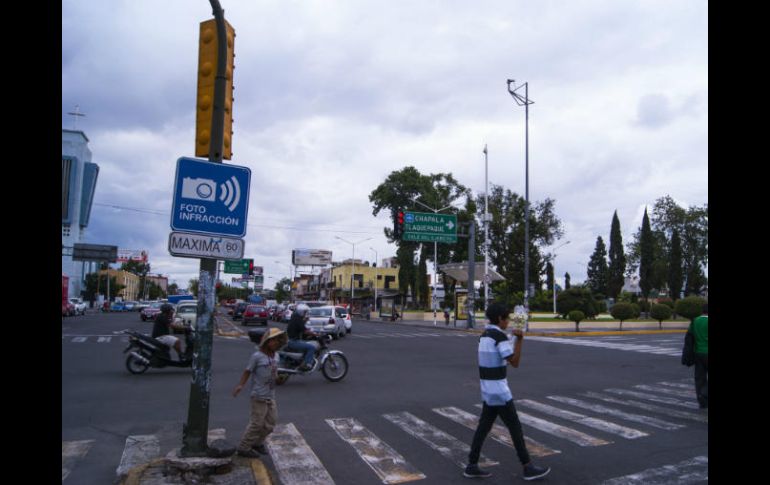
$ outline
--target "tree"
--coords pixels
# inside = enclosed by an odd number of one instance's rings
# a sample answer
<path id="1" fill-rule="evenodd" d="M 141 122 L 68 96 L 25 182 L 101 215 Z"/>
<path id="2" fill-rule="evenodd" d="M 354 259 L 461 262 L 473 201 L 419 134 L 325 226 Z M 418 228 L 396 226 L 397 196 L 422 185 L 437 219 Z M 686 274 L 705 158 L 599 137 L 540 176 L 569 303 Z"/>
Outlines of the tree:
<path id="1" fill-rule="evenodd" d="M 644 299 L 648 299 L 653 282 L 654 244 L 654 240 L 646 207 L 645 210 L 641 227 L 640 244 L 639 284 Z"/>
<path id="2" fill-rule="evenodd" d="M 607 281 L 608 277 L 607 252 L 603 239 L 600 235 L 597 239 L 595 249 L 590 259 L 587 269 L 587 283 L 594 294 L 607 295 Z"/>
<path id="3" fill-rule="evenodd" d="M 669 297 L 675 301 L 679 299 L 683 284 L 683 277 L 682 254 L 681 243 L 678 230 L 673 229 L 671 239 L 671 248 L 669 253 L 668 278 Z"/>
<path id="4" fill-rule="evenodd" d="M 610 312 L 612 316 L 620 321 L 620 329 L 622 332 L 622 327 L 623 321 L 629 319 L 638 317 L 638 311 L 634 304 L 623 302 L 614 304 Z"/>
<path id="5" fill-rule="evenodd" d="M 189 280 L 188 289 L 192 295 L 193 294 L 197 299 L 198 292 L 199 280 L 196 278 L 192 278 L 194 279 Z"/>
<path id="6" fill-rule="evenodd" d="M 703 307 L 707 300 L 697 296 L 688 296 L 688 297 L 681 299 L 675 303 L 675 312 L 678 314 L 690 319 L 692 321 L 702 314 Z"/>
<path id="7" fill-rule="evenodd" d="M 572 310 L 574 311 L 570 311 L 567 317 L 569 320 L 574 322 L 576 326 L 575 329 L 576 332 L 579 332 L 579 323 L 583 320 L 585 319 L 585 315 L 582 311 L 578 310 Z"/>
<path id="8" fill-rule="evenodd" d="M 176 295 L 178 291 L 178 285 L 175 283 L 170 283 L 167 288 L 168 292 L 168 295 Z"/>
<path id="9" fill-rule="evenodd" d="M 552 292 L 554 291 L 554 271 L 552 263 L 549 261 L 546 265 L 546 273 L 547 289 Z"/>
<path id="10" fill-rule="evenodd" d="M 571 278 L 568 272 L 564 274 L 565 282 L 565 290 L 570 289 L 571 285 L 570 280 L 571 282 Z"/>
<path id="11" fill-rule="evenodd" d="M 594 298 L 589 288 L 577 286 L 565 290 L 557 296 L 557 310 L 559 314 L 566 318 L 572 310 L 579 310 L 588 318 L 596 318 L 597 312 Z"/>
<path id="12" fill-rule="evenodd" d="M 669 306 L 661 304 L 653 304 L 650 311 L 650 316 L 654 319 L 659 321 L 659 329 L 662 329 L 662 322 L 663 320 L 671 318 L 672 314 L 672 310 Z"/>
<path id="13" fill-rule="evenodd" d="M 292 281 L 289 277 L 285 277 L 278 281 L 275 286 L 276 296 L 276 300 L 281 303 L 290 299 L 290 290 Z"/>
<path id="14" fill-rule="evenodd" d="M 86 277 L 85 299 L 92 302 L 96 300 L 97 288 L 99 289 L 99 293 L 102 294 L 106 293 L 107 289 L 107 274 L 100 274 L 97 281 L 97 273 L 89 273 Z M 110 292 L 108 299 L 111 301 L 115 299 L 120 291 L 125 288 L 126 285 L 118 284 L 115 276 L 111 277 L 109 286 Z"/>
<path id="15" fill-rule="evenodd" d="M 620 224 L 616 210 L 612 220 L 610 236 L 609 259 L 607 284 L 608 296 L 611 298 L 616 298 L 622 289 L 625 281 L 625 275 L 626 261 L 623 248 Z"/>

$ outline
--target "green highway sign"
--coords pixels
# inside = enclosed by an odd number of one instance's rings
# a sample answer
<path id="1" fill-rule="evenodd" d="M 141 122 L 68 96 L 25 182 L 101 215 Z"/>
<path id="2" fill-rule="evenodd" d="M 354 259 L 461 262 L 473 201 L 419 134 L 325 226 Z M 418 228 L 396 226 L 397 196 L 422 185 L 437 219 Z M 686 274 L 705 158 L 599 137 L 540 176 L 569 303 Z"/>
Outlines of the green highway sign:
<path id="1" fill-rule="evenodd" d="M 457 243 L 457 219 L 456 215 L 450 214 L 426 213 L 414 212 L 404 212 L 404 220 L 402 241 L 427 242 L 452 243 Z"/>
<path id="2" fill-rule="evenodd" d="M 224 269 L 224 273 L 239 274 L 243 275 L 249 273 L 250 262 L 254 259 L 242 259 L 240 260 L 235 260 L 225 261 Z"/>

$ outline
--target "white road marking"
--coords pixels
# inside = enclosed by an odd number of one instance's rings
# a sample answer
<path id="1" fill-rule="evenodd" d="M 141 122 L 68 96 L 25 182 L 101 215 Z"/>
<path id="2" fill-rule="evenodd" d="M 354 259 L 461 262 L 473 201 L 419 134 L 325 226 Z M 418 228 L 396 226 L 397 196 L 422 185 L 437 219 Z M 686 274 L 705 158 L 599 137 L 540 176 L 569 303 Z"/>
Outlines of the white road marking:
<path id="1" fill-rule="evenodd" d="M 286 485 L 333 485 L 334 481 L 318 458 L 292 423 L 278 424 L 266 440 L 266 445 L 282 483 Z"/>
<path id="2" fill-rule="evenodd" d="M 78 461 L 85 457 L 95 440 L 81 440 L 77 441 L 62 441 L 62 482 L 67 478 Z"/>
<path id="3" fill-rule="evenodd" d="M 612 349 L 613 350 L 618 350 L 639 352 L 673 356 L 681 356 L 681 350 L 641 344 L 623 343 L 612 341 L 588 339 L 581 339 L 583 338 L 574 339 L 551 337 L 534 337 L 526 337 L 531 340 L 573 345 Z"/>
<path id="4" fill-rule="evenodd" d="M 684 427 L 683 425 L 668 422 L 655 418 L 647 416 L 629 413 L 616 409 L 596 404 L 589 403 L 581 400 L 560 396 L 547 396 L 547 398 L 553 400 L 596 412 L 596 413 L 612 415 L 630 421 L 636 422 L 661 429 L 668 430 L 675 430 Z"/>
<path id="5" fill-rule="evenodd" d="M 381 440 L 354 418 L 339 418 L 337 419 L 326 419 L 326 421 L 342 439 L 350 444 L 358 454 L 372 469 L 385 484 L 395 484 L 424 479 L 427 477 L 415 468 L 386 443 Z"/>
<path id="6" fill-rule="evenodd" d="M 612 388 L 608 388 L 603 391 L 619 395 L 628 396 L 649 400 L 655 402 L 680 406 L 695 409 L 699 408 L 698 404 L 690 402 L 685 402 L 674 398 L 664 397 L 642 392 Z"/>
<path id="7" fill-rule="evenodd" d="M 634 387 L 641 390 L 645 391 L 656 392 L 679 397 L 688 398 L 695 398 L 695 393 L 686 391 L 680 389 L 676 389 L 664 386 L 644 385 L 635 385 Z"/>
<path id="8" fill-rule="evenodd" d="M 708 481 L 708 456 L 699 456 L 689 460 L 684 461 L 673 465 L 665 465 L 661 467 L 647 469 L 641 472 L 615 478 L 602 482 L 602 485 L 666 485 L 670 484 L 683 485 Z"/>
<path id="9" fill-rule="evenodd" d="M 616 404 L 630 406 L 666 415 L 672 417 L 685 419 L 708 423 L 708 416 L 686 411 L 681 411 L 633 400 L 613 398 L 613 397 L 593 392 L 587 392 L 582 395 L 592 398 Z"/>
<path id="10" fill-rule="evenodd" d="M 649 435 L 647 433 L 637 430 L 599 419 L 593 418 L 587 416 L 557 408 L 540 402 L 525 399 L 516 401 L 516 405 L 520 404 L 538 411 L 571 421 L 609 433 L 618 435 L 627 439 L 634 439 Z"/>
<path id="11" fill-rule="evenodd" d="M 557 437 L 568 440 L 582 447 L 593 446 L 600 446 L 612 443 L 611 441 L 607 441 L 581 432 L 574 429 L 553 423 L 527 414 L 522 412 L 518 412 L 519 419 L 522 423 Z"/>
<path id="12" fill-rule="evenodd" d="M 445 407 L 443 408 L 434 408 L 433 411 L 471 430 L 475 430 L 478 424 L 479 416 L 477 416 L 455 407 Z M 532 456 L 541 457 L 561 453 L 561 451 L 553 449 L 541 443 L 526 436 L 524 436 L 528 451 Z M 509 447 L 514 448 L 508 429 L 500 425 L 495 424 L 490 432 L 489 436 L 496 441 Z"/>
<path id="13" fill-rule="evenodd" d="M 470 445 L 462 442 L 456 438 L 444 432 L 411 414 L 407 412 L 384 414 L 384 418 L 396 425 L 407 433 L 423 442 L 433 449 L 452 461 L 460 467 L 465 468 L 470 450 Z M 493 461 L 482 455 L 480 458 L 479 466 L 492 466 L 500 463 Z"/>

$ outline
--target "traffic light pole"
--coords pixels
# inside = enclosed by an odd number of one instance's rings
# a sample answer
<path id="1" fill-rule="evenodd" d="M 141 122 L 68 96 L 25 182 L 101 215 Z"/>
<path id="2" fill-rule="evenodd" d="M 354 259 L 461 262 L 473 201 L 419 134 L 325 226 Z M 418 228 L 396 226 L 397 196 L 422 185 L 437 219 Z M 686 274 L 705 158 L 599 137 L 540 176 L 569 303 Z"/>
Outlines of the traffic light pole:
<path id="1" fill-rule="evenodd" d="M 183 446 L 181 450 L 181 456 L 205 456 L 209 453 L 208 442 L 208 430 L 210 399 L 210 383 L 213 337 L 215 295 L 214 280 L 217 269 L 217 260 L 201 258 L 200 265 L 198 300 L 190 392 L 187 423 L 183 427 Z M 212 115 L 209 163 L 222 163 L 223 153 L 224 131 L 227 49 L 227 37 L 223 10 L 218 0 L 210 0 L 217 27 L 217 64 Z"/>

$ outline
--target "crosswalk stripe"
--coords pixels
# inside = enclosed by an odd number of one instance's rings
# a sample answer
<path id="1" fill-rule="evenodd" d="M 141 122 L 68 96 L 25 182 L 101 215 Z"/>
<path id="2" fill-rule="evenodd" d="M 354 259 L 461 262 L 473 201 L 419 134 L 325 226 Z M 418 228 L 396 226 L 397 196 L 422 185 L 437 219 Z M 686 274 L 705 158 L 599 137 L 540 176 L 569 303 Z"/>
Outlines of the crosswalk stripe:
<path id="1" fill-rule="evenodd" d="M 672 417 L 685 419 L 708 423 L 708 416 L 685 411 L 681 411 L 633 400 L 623 400 L 614 398 L 600 393 L 590 392 L 586 392 L 582 395 L 592 398 L 616 404 L 625 405 L 663 414 Z"/>
<path id="2" fill-rule="evenodd" d="M 635 385 L 634 388 L 639 389 L 644 391 L 657 392 L 678 397 L 691 398 L 695 397 L 695 394 L 687 391 L 670 388 L 665 386 L 645 385 Z"/>
<path id="3" fill-rule="evenodd" d="M 455 407 L 445 407 L 443 408 L 434 408 L 433 411 L 447 418 L 474 431 L 478 425 L 479 417 Z M 528 451 L 532 456 L 541 457 L 561 453 L 561 451 L 553 449 L 531 438 L 524 436 Z M 509 447 L 514 448 L 508 429 L 500 425 L 495 424 L 490 432 L 489 436 L 496 441 Z"/>
<path id="4" fill-rule="evenodd" d="M 282 483 L 289 485 L 334 485 L 333 480 L 318 458 L 292 423 L 276 425 L 275 429 L 265 441 L 274 465 Z"/>
<path id="5" fill-rule="evenodd" d="M 75 337 L 70 340 L 74 343 L 82 343 L 86 341 L 87 339 L 87 337 Z"/>
<path id="6" fill-rule="evenodd" d="M 470 450 L 470 445 L 462 442 L 456 438 L 438 429 L 408 412 L 403 412 L 399 413 L 387 414 L 382 416 L 406 432 L 425 443 L 430 447 L 455 463 L 461 468 L 465 468 Z M 481 466 L 492 466 L 500 463 L 493 461 L 482 455 L 479 464 Z"/>
<path id="7" fill-rule="evenodd" d="M 674 356 L 681 355 L 681 351 L 673 349 L 656 346 L 652 346 L 644 344 L 623 343 L 614 341 L 609 341 L 586 339 L 569 339 L 553 337 L 527 337 L 532 340 L 564 344 L 621 350 L 656 354 Z"/>
<path id="8" fill-rule="evenodd" d="M 557 437 L 565 439 L 574 443 L 582 447 L 593 446 L 600 446 L 610 444 L 612 442 L 583 433 L 577 430 L 541 419 L 522 412 L 518 412 L 519 419 L 522 423 Z"/>
<path id="9" fill-rule="evenodd" d="M 708 480 L 708 456 L 699 456 L 692 459 L 688 460 L 672 465 L 665 465 L 661 467 L 647 469 L 641 472 L 615 478 L 602 482 L 602 485 L 661 485 L 675 483 L 678 485 L 684 485 L 694 483 L 701 483 Z"/>
<path id="10" fill-rule="evenodd" d="M 64 481 L 69 475 L 77 462 L 87 454 L 95 440 L 80 440 L 76 441 L 62 441 L 62 481 Z"/>
<path id="11" fill-rule="evenodd" d="M 381 440 L 354 418 L 339 418 L 335 419 L 326 419 L 326 421 L 342 439 L 350 444 L 359 455 L 372 469 L 385 484 L 395 484 L 424 479 L 426 476 L 411 465 L 405 459 L 386 443 Z"/>
<path id="12" fill-rule="evenodd" d="M 663 381 L 665 382 L 659 382 L 658 384 L 666 386 L 673 387 L 681 389 L 684 389 L 695 392 L 695 387 L 693 383 L 688 383 L 690 384 L 683 383 L 669 382 Z"/>
<path id="13" fill-rule="evenodd" d="M 116 470 L 118 477 L 123 477 L 129 470 L 135 466 L 146 463 L 156 458 L 160 455 L 160 449 L 159 440 L 156 435 L 135 435 L 127 437 L 123 453 L 120 464 Z"/>
<path id="14" fill-rule="evenodd" d="M 101 336 L 97 338 L 97 342 L 100 343 L 105 342 L 109 343 L 110 342 L 112 337 L 110 336 L 107 337 Z"/>
<path id="15" fill-rule="evenodd" d="M 668 404 L 685 407 L 693 409 L 698 409 L 698 405 L 696 403 L 686 402 L 676 399 L 667 397 L 663 397 L 647 393 L 621 389 L 609 388 L 603 391 L 619 395 L 625 395 L 644 399 L 665 404 Z"/>
<path id="16" fill-rule="evenodd" d="M 520 404 L 538 411 L 571 421 L 609 433 L 618 435 L 627 439 L 633 439 L 648 436 L 648 433 L 614 423 L 557 408 L 540 402 L 525 399 L 523 400 L 517 400 L 516 405 Z"/>
<path id="17" fill-rule="evenodd" d="M 627 420 L 666 430 L 675 430 L 684 427 L 683 425 L 672 423 L 652 417 L 630 413 L 601 405 L 589 403 L 581 400 L 560 396 L 546 396 L 549 399 L 568 404 L 602 414 L 606 414 Z"/>

